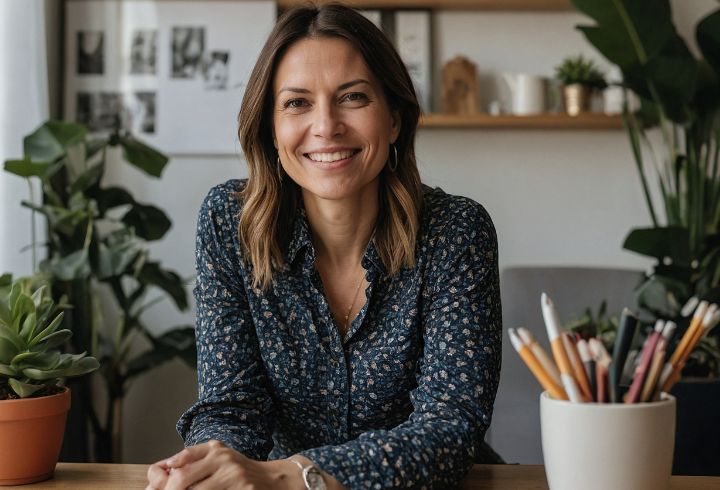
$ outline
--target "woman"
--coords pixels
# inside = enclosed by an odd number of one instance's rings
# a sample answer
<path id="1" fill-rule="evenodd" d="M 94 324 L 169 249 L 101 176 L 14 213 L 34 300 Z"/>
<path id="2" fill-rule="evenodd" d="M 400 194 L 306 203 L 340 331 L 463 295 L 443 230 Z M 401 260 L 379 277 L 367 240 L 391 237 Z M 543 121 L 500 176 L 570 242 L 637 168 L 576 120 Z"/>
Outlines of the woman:
<path id="1" fill-rule="evenodd" d="M 416 487 L 445 488 L 457 485 L 470 468 L 490 420 L 500 367 L 500 311 L 495 230 L 485 210 L 473 201 L 421 186 L 415 160 L 414 140 L 420 112 L 410 78 L 394 48 L 372 23 L 347 7 L 330 5 L 292 9 L 280 18 L 261 53 L 248 83 L 240 114 L 240 138 L 249 169 L 248 181 L 230 181 L 211 190 L 200 211 L 197 240 L 197 324 L 199 399 L 177 423 L 187 449 L 149 469 L 149 488 L 232 488 L 315 489 Z"/>

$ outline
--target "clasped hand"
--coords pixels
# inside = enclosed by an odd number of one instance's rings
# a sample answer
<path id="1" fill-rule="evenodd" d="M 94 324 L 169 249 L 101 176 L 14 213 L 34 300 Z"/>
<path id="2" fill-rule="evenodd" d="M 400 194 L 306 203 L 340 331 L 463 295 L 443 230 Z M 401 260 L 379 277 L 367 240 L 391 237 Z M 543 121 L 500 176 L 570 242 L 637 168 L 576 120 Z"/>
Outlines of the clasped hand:
<path id="1" fill-rule="evenodd" d="M 264 462 L 252 460 L 228 447 L 220 441 L 213 441 L 186 448 L 169 458 L 151 465 L 148 470 L 148 485 L 145 490 L 184 490 L 190 488 L 194 490 L 253 490 L 262 489 L 295 490 L 304 488 L 300 473 L 292 461 L 284 460 Z"/>

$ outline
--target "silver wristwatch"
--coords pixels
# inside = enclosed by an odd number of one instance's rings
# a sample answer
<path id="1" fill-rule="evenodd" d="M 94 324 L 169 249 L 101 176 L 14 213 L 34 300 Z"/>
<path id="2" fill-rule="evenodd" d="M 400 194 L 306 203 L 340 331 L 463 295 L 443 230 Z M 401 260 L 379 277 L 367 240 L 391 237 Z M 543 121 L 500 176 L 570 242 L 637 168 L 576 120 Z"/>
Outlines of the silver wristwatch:
<path id="1" fill-rule="evenodd" d="M 289 457 L 289 460 L 296 464 L 301 471 L 306 490 L 327 490 L 321 470 L 313 464 L 306 466 L 304 466 L 298 461 Z"/>

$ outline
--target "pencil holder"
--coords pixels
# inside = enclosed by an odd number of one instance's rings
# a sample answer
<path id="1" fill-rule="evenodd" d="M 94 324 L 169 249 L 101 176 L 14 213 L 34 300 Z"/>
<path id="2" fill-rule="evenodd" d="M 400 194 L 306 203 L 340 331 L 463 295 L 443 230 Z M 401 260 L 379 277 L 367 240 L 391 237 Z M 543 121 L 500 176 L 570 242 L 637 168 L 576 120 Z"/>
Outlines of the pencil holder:
<path id="1" fill-rule="evenodd" d="M 542 446 L 546 474 L 550 490 L 664 490 L 668 488 L 672 467 L 675 434 L 676 404 L 674 397 L 664 393 L 659 402 L 628 404 L 571 403 L 553 398 L 545 391 L 540 398 Z"/>

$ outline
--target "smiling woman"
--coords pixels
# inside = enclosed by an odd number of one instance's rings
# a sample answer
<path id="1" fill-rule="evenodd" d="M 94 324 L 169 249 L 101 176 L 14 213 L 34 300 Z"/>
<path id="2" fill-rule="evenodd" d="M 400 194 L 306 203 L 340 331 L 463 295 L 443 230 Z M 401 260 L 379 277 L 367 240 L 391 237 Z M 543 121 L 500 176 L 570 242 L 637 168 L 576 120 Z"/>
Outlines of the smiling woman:
<path id="1" fill-rule="evenodd" d="M 199 399 L 177 423 L 187 449 L 149 469 L 149 488 L 437 488 L 456 487 L 476 460 L 491 417 L 500 368 L 500 307 L 495 229 L 485 209 L 476 202 L 421 185 L 413 147 L 420 111 L 409 74 L 392 45 L 372 23 L 349 7 L 327 5 L 292 9 L 280 18 L 253 69 L 241 108 L 239 135 L 250 173 L 246 181 L 232 180 L 211 190 L 199 214 L 197 242 L 197 326 Z"/>

